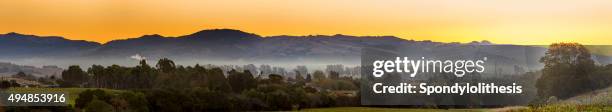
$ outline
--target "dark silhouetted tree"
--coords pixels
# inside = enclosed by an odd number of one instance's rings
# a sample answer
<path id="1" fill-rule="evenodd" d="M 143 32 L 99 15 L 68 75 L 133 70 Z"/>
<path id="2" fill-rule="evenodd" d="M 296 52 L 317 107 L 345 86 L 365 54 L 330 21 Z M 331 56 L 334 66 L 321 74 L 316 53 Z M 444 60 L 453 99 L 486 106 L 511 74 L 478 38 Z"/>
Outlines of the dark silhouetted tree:
<path id="1" fill-rule="evenodd" d="M 104 76 L 106 75 L 104 67 L 100 65 L 91 65 L 93 66 L 89 68 L 88 71 L 89 74 L 92 74 L 92 86 L 97 87 L 104 87 L 103 85 L 106 80 L 107 77 Z"/>
<path id="2" fill-rule="evenodd" d="M 538 95 L 543 98 L 547 98 L 551 96 L 555 96 L 562 99 L 568 98 L 573 96 L 593 89 L 589 80 L 589 75 L 595 67 L 594 63 L 589 52 L 585 47 L 580 44 L 576 43 L 556 43 L 549 46 L 548 50 L 545 55 L 545 56 L 540 59 L 540 62 L 546 65 L 542 71 L 542 75 L 537 81 L 536 86 L 538 89 Z"/>
<path id="3" fill-rule="evenodd" d="M 305 81 L 307 82 L 311 82 L 312 80 L 312 78 L 310 74 L 307 74 Z"/>
<path id="4" fill-rule="evenodd" d="M 335 80 L 339 79 L 339 77 L 340 77 L 338 72 L 332 71 L 330 71 L 329 74 L 329 78 Z"/>
<path id="5" fill-rule="evenodd" d="M 229 83 L 231 86 L 233 91 L 237 93 L 239 93 L 245 90 L 251 89 L 255 87 L 256 87 L 257 84 L 256 81 L 251 73 L 247 70 L 241 73 L 234 70 L 233 70 L 229 72 L 228 79 Z"/>
<path id="6" fill-rule="evenodd" d="M 282 84 L 284 83 L 283 78 L 283 76 L 276 74 L 271 74 L 268 76 L 269 78 L 270 83 L 278 84 Z"/>
<path id="7" fill-rule="evenodd" d="M 73 65 L 74 66 L 70 66 L 68 69 L 63 71 L 62 74 L 62 78 L 64 82 L 63 82 L 62 86 L 66 87 L 70 87 L 81 86 L 84 82 L 88 81 L 89 77 L 87 73 L 82 70 L 79 66 Z"/>
<path id="8" fill-rule="evenodd" d="M 232 90 L 232 89 L 224 75 L 222 69 L 218 68 L 214 68 L 210 70 L 208 74 L 208 81 L 206 81 L 210 84 L 208 84 L 209 88 L 210 89 L 214 91 L 229 92 L 233 91 Z"/>
<path id="9" fill-rule="evenodd" d="M 24 72 L 20 71 L 14 76 L 16 77 L 23 78 L 27 76 Z"/>
<path id="10" fill-rule="evenodd" d="M 159 60 L 156 66 L 161 72 L 166 73 L 170 73 L 174 71 L 176 67 L 175 63 L 172 60 L 165 58 Z"/>
<path id="11" fill-rule="evenodd" d="M 326 77 L 323 71 L 318 71 L 318 70 L 314 72 L 313 75 L 314 80 L 319 81 L 325 79 Z"/>

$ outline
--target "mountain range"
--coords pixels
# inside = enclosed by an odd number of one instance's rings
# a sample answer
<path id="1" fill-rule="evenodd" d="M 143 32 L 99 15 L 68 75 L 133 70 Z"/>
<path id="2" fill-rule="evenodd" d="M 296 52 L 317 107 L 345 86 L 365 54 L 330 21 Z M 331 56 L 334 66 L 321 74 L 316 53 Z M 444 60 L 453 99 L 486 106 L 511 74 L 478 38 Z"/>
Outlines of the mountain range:
<path id="1" fill-rule="evenodd" d="M 546 48 L 541 47 L 493 44 L 487 41 L 464 43 L 444 43 L 440 42 L 408 40 L 392 36 L 355 36 L 336 34 L 337 35 L 279 36 L 264 36 L 232 29 L 209 29 L 186 35 L 174 37 L 168 37 L 155 34 L 126 39 L 114 40 L 103 44 L 95 42 L 79 40 L 71 40 L 56 36 L 40 36 L 15 33 L 0 34 L 0 61 L 29 65 L 41 66 L 46 65 L 57 65 L 61 67 L 72 65 L 90 66 L 94 64 L 111 65 L 109 64 L 130 65 L 136 65 L 138 60 L 130 59 L 136 56 L 145 58 L 152 63 L 161 58 L 169 58 L 182 65 L 205 64 L 269 64 L 283 66 L 307 65 L 322 66 L 330 64 L 360 65 L 361 49 L 376 46 L 390 46 L 402 52 L 413 54 L 442 56 L 449 55 L 473 55 L 493 57 L 510 66 L 519 65 L 536 69 L 542 66 L 537 63 L 537 57 L 543 56 Z"/>
<path id="2" fill-rule="evenodd" d="M 192 34 L 175 37 L 167 37 L 159 35 L 145 35 L 140 37 L 134 38 L 115 40 L 103 44 L 94 42 L 78 40 L 69 40 L 62 37 L 54 36 L 39 36 L 14 33 L 0 34 L 0 52 L 4 53 L 0 55 L 0 59 L 5 60 L 10 60 L 28 63 L 45 60 L 92 60 L 113 59 L 126 60 L 131 56 L 138 55 L 146 57 L 152 60 L 163 58 L 167 58 L 179 60 L 207 60 L 211 61 L 230 60 L 246 62 L 259 61 L 272 61 L 311 60 L 334 60 L 341 62 L 354 60 L 359 58 L 360 54 L 360 48 L 369 45 L 396 45 L 416 42 L 411 40 L 406 40 L 392 36 L 364 36 L 334 35 L 330 36 L 324 35 L 296 36 L 274 36 L 264 37 L 256 34 L 230 29 L 213 29 L 211 30 L 203 30 Z M 434 42 L 423 42 L 434 44 Z"/>

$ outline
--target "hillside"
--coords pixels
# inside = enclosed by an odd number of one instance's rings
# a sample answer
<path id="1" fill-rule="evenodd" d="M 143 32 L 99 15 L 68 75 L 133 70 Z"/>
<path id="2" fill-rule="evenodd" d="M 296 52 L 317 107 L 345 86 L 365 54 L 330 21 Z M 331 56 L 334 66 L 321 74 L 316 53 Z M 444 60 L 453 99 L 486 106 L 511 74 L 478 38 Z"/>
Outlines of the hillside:
<path id="1" fill-rule="evenodd" d="M 60 75 L 63 69 L 60 68 L 56 66 L 42 66 L 44 67 L 27 66 L 14 64 L 12 63 L 0 62 L 0 76 L 9 76 L 17 74 L 19 72 L 24 72 L 24 73 L 32 75 L 41 77 L 42 76 Z"/>
<path id="2" fill-rule="evenodd" d="M 163 58 L 170 58 L 182 65 L 209 64 L 223 65 L 228 64 L 238 65 L 245 64 L 267 64 L 290 67 L 298 65 L 305 65 L 320 68 L 328 64 L 342 64 L 352 66 L 359 66 L 363 48 L 372 48 L 381 47 L 392 48 L 400 54 L 413 54 L 411 56 L 443 57 L 457 55 L 472 57 L 488 57 L 495 64 L 495 68 L 502 68 L 499 72 L 505 74 L 515 74 L 515 70 L 528 71 L 540 69 L 543 65 L 538 62 L 538 58 L 544 55 L 546 48 L 535 46 L 505 45 L 496 44 L 486 41 L 466 43 L 448 43 L 408 40 L 393 36 L 354 36 L 338 34 L 337 35 L 279 36 L 264 36 L 233 29 L 212 29 L 199 31 L 194 33 L 175 37 L 169 37 L 155 34 L 126 39 L 114 40 L 104 44 L 79 40 L 70 40 L 57 36 L 40 36 L 14 33 L 0 34 L 0 52 L 4 53 L 0 57 L 0 61 L 24 65 L 57 65 L 61 67 L 72 65 L 90 66 L 93 64 L 110 65 L 114 64 L 130 66 L 135 65 L 138 61 L 129 57 L 136 56 L 143 56 L 150 62 Z M 612 58 L 605 56 L 595 55 L 593 59 L 603 63 L 608 63 Z"/>
<path id="3" fill-rule="evenodd" d="M 597 90 L 579 95 L 565 100 L 559 102 L 560 104 L 564 104 L 583 105 L 608 105 L 612 104 L 612 87 L 608 87 L 603 89 Z"/>

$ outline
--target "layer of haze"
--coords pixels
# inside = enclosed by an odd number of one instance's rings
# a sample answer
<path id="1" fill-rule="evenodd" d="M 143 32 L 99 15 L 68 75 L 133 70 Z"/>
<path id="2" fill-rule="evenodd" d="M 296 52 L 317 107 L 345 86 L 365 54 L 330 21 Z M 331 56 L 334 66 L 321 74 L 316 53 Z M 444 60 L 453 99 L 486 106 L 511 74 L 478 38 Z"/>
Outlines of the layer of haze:
<path id="1" fill-rule="evenodd" d="M 203 29 L 222 28 L 233 28 L 266 36 L 277 35 L 310 35 L 320 34 L 329 35 L 336 34 L 359 35 L 392 35 L 401 37 L 406 39 L 439 41 L 444 42 L 469 42 L 475 40 L 489 40 L 495 43 L 514 44 L 549 44 L 553 42 L 578 42 L 586 44 L 611 44 L 612 28 L 612 1 L 608 0 L 595 1 L 575 0 L 418 0 L 218 0 L 214 1 L 200 0 L 187 1 L 183 0 L 41 0 L 1 0 L 0 5 L 0 33 L 15 32 L 39 35 L 50 35 L 63 36 L 71 39 L 96 41 L 102 43 L 117 39 L 136 37 L 146 34 L 160 34 L 166 36 L 178 36 L 192 33 Z"/>

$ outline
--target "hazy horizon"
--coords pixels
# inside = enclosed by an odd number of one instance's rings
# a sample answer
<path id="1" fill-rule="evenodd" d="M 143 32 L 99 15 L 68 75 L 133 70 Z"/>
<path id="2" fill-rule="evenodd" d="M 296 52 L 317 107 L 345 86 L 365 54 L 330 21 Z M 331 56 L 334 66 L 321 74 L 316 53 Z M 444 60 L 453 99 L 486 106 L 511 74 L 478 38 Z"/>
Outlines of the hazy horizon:
<path id="1" fill-rule="evenodd" d="M 393 35 L 404 39 L 427 40 L 442 42 L 458 42 L 465 43 L 475 40 L 486 40 L 501 44 L 538 45 L 560 42 L 576 42 L 589 45 L 610 45 L 611 41 L 598 41 L 608 39 L 612 34 L 606 30 L 612 28 L 611 17 L 612 9 L 612 1 L 601 0 L 591 1 L 570 0 L 566 1 L 553 1 L 549 0 L 537 1 L 522 0 L 508 1 L 497 1 L 479 0 L 466 2 L 449 0 L 433 1 L 390 0 L 382 2 L 378 1 L 344 0 L 302 0 L 290 2 L 279 0 L 254 1 L 250 0 L 209 1 L 203 0 L 161 1 L 132 1 L 110 0 L 75 1 L 69 0 L 49 1 L 22 0 L 18 1 L 0 1 L 0 14 L 6 15 L 0 18 L 0 22 L 4 27 L 0 27 L 0 33 L 15 32 L 38 35 L 54 35 L 76 40 L 87 40 L 103 43 L 113 40 L 137 37 L 147 34 L 157 34 L 174 37 L 199 31 L 203 29 L 228 28 L 246 31 L 264 36 L 283 35 L 327 35 L 340 34 L 364 36 L 376 36 Z"/>

